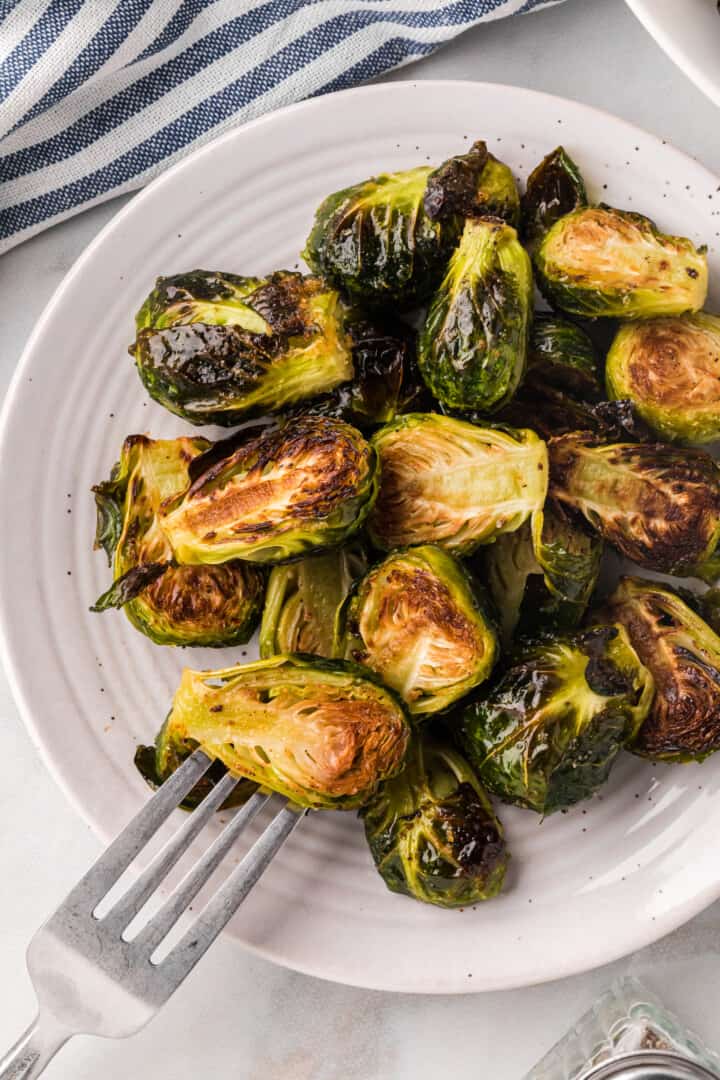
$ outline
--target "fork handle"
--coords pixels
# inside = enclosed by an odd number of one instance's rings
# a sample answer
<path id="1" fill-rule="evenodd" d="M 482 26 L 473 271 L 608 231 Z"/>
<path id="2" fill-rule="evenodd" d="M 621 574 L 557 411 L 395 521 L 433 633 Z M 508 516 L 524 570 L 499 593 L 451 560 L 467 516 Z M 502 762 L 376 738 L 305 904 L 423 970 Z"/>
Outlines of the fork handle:
<path id="1" fill-rule="evenodd" d="M 72 1032 L 59 1025 L 50 1013 L 39 1013 L 33 1022 L 14 1045 L 0 1061 L 0 1080 L 29 1080 L 40 1075 L 53 1057 L 71 1036 Z"/>

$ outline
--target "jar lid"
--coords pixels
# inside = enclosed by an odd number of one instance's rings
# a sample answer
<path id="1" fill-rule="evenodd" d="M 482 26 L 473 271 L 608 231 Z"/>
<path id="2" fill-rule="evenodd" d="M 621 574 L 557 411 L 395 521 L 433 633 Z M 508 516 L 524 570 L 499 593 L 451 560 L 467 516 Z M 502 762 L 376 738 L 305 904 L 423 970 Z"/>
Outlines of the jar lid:
<path id="1" fill-rule="evenodd" d="M 719 1080 L 718 1076 L 703 1066 L 672 1053 L 662 1051 L 652 1050 L 629 1053 L 602 1063 L 582 1075 L 578 1080 Z"/>

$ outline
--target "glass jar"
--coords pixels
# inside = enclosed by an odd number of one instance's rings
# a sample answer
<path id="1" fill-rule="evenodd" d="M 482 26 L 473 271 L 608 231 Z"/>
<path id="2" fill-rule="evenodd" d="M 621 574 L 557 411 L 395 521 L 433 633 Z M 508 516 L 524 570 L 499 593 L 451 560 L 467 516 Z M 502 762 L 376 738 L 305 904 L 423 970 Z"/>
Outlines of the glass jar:
<path id="1" fill-rule="evenodd" d="M 690 1031 L 638 980 L 628 977 L 618 981 L 603 995 L 578 1023 L 526 1076 L 523 1080 L 709 1080 L 720 1080 L 720 1057 L 708 1048 Z"/>

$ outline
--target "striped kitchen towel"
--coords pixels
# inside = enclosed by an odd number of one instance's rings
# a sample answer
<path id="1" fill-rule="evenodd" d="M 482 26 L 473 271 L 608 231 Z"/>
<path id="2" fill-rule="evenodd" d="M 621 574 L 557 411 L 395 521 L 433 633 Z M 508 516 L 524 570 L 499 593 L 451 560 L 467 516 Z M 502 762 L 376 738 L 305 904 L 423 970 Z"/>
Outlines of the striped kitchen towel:
<path id="1" fill-rule="evenodd" d="M 0 0 L 0 253 L 50 225 L 113 196 L 140 187 L 179 158 L 230 127 L 297 100 L 355 84 L 426 55 L 462 31 L 482 21 L 534 10 L 560 0 L 272 0 Z"/>

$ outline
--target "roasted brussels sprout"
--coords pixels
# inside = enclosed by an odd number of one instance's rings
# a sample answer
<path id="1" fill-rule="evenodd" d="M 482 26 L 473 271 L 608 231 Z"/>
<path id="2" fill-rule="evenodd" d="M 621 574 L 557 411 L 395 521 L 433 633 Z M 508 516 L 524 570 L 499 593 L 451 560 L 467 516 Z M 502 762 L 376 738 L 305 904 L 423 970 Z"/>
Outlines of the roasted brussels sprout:
<path id="1" fill-rule="evenodd" d="M 479 181 L 475 196 L 474 205 L 469 208 L 472 216 L 480 215 L 487 217 L 501 218 L 514 228 L 518 227 L 520 220 L 520 195 L 511 169 L 489 153 L 487 162 L 479 177 Z"/>
<path id="2" fill-rule="evenodd" d="M 705 443 L 720 438 L 720 317 L 703 312 L 697 314 L 649 319 L 627 324 L 619 329 L 607 357 L 606 366 L 607 393 L 610 398 L 630 398 L 644 419 L 663 439 Z"/>
<path id="3" fill-rule="evenodd" d="M 259 638 L 260 656 L 265 659 L 281 653 L 304 653 L 332 658 L 341 655 L 343 650 L 337 639 L 336 620 L 340 606 L 345 599 L 354 581 L 364 573 L 367 567 L 365 554 L 359 543 L 346 546 L 289 564 L 274 567 L 269 578 Z"/>
<path id="4" fill-rule="evenodd" d="M 187 487 L 189 463 L 211 446 L 205 439 L 184 437 L 168 440 L 155 440 L 139 435 L 126 438 L 119 463 L 113 469 L 110 480 L 96 486 L 97 522 L 96 547 L 103 547 L 114 570 L 114 583 L 99 599 L 91 610 L 98 611 L 121 606 L 132 623 L 158 644 L 208 646 L 222 646 L 247 642 L 258 624 L 264 591 L 264 575 L 259 568 L 236 561 L 217 566 L 173 566 L 174 553 L 158 522 L 162 501 L 180 494 Z"/>
<path id="5" fill-rule="evenodd" d="M 572 630 L 579 625 L 597 583 L 603 548 L 602 539 L 569 517 L 559 506 L 548 502 L 542 515 L 537 515 L 532 527 L 529 521 L 513 533 L 504 535 L 486 549 L 486 580 L 500 617 L 504 644 L 509 647 L 516 632 L 527 637 L 548 629 Z"/>
<path id="6" fill-rule="evenodd" d="M 205 673 L 186 669 L 158 741 L 157 773 L 164 777 L 189 751 L 199 746 L 234 773 L 288 797 L 298 806 L 316 809 L 355 809 L 365 803 L 380 782 L 395 774 L 402 766 L 409 735 L 409 725 L 400 701 L 365 669 L 348 663 L 295 656 L 281 656 Z"/>
<path id="7" fill-rule="evenodd" d="M 464 568 L 452 555 L 433 545 L 424 545 L 394 552 L 372 569 L 360 580 L 344 605 L 342 626 L 346 657 L 370 667 L 404 699 L 411 714 L 425 715 L 444 710 L 487 678 L 497 658 L 497 636 L 477 590 Z"/>
<path id="8" fill-rule="evenodd" d="M 484 143 L 478 141 L 467 154 L 450 159 L 436 170 L 424 166 L 389 174 L 382 174 L 328 196 L 320 205 L 302 257 L 314 271 L 355 298 L 374 305 L 398 305 L 410 307 L 427 298 L 440 279 L 467 215 L 480 212 L 483 202 L 513 215 L 513 197 L 505 168 L 491 158 Z"/>
<path id="9" fill-rule="evenodd" d="M 159 522 L 180 563 L 222 563 L 235 558 L 264 563 L 280 562 L 343 542 L 359 530 L 374 501 L 378 482 L 376 452 L 355 428 L 335 419 L 308 416 L 292 420 L 280 430 L 245 443 L 227 457 L 217 462 L 195 481 L 181 497 L 164 506 Z"/>
<path id="10" fill-rule="evenodd" d="M 578 315 L 632 318 L 679 314 L 701 310 L 705 301 L 708 284 L 707 260 L 704 251 L 696 249 L 690 240 L 661 234 L 651 221 L 639 214 L 599 206 L 579 209 L 559 219 L 543 238 L 535 256 L 538 285 L 548 301 L 564 311 Z"/>
<path id="11" fill-rule="evenodd" d="M 137 315 L 137 338 L 130 350 L 146 389 L 153 398 L 174 413 L 196 424 L 234 425 L 246 417 L 281 409 L 332 390 L 353 377 L 351 343 L 345 331 L 345 310 L 337 292 L 317 278 L 283 270 L 261 279 L 198 270 L 159 280 Z"/>
<path id="12" fill-rule="evenodd" d="M 531 386 L 545 387 L 552 386 L 586 402 L 599 401 L 603 395 L 603 387 L 599 376 L 597 359 L 592 341 L 582 329 L 569 321 L 550 314 L 538 313 L 534 318 L 530 338 L 528 361 L 528 376 Z"/>
<path id="13" fill-rule="evenodd" d="M 367 840 L 378 871 L 389 889 L 421 901 L 448 908 L 467 906 L 496 896 L 501 890 L 509 859 L 501 825 L 486 794 L 470 766 L 457 750 L 428 736 L 416 734 L 412 737 L 403 773 L 383 783 L 362 812 Z"/>
<path id="14" fill-rule="evenodd" d="M 577 166 L 561 145 L 546 156 L 528 177 L 525 193 L 521 201 L 521 224 L 523 239 L 533 246 L 547 232 L 558 219 L 577 209 L 586 206 L 588 202 L 584 181 Z"/>
<path id="15" fill-rule="evenodd" d="M 649 710 L 653 694 L 653 678 L 639 660 L 622 626 L 607 626 L 529 645 L 490 689 L 460 711 L 455 723 L 459 740 L 484 785 L 502 798 L 546 815 L 593 795 L 606 780 L 619 750 L 636 735 Z"/>
<path id="16" fill-rule="evenodd" d="M 286 417 L 301 415 L 322 415 L 344 420 L 363 430 L 373 429 L 392 420 L 403 408 L 406 394 L 415 395 L 414 381 L 418 381 L 413 364 L 414 343 L 408 327 L 386 325 L 356 316 L 348 320 L 346 327 L 351 342 L 354 373 L 353 379 L 328 393 L 297 405 L 284 413 Z"/>
<path id="17" fill-rule="evenodd" d="M 703 566 L 714 554 L 720 538 L 720 470 L 714 460 L 703 451 L 677 448 L 666 444 L 600 443 L 593 436 L 566 435 L 550 441 L 551 494 L 564 505 L 581 513 L 598 532 L 628 558 L 645 568 L 666 573 L 703 574 Z"/>
<path id="18" fill-rule="evenodd" d="M 533 295 L 532 271 L 529 257 L 519 242 L 515 230 L 499 219 L 476 218 L 467 220 L 461 239 L 450 260 L 446 274 L 432 301 L 418 343 L 418 363 L 424 380 L 436 398 L 450 408 L 493 412 L 513 396 L 525 372 Z"/>
<path id="19" fill-rule="evenodd" d="M 134 757 L 134 764 L 139 773 L 152 789 L 157 789 L 192 751 L 189 745 L 181 747 L 167 747 L 166 742 L 167 731 L 165 726 L 159 731 L 155 746 L 138 745 Z M 226 767 L 216 759 L 179 805 L 182 809 L 190 811 L 195 809 L 227 772 Z M 219 810 L 228 810 L 244 804 L 257 789 L 257 784 L 249 780 L 241 779 L 219 808 Z"/>
<path id="20" fill-rule="evenodd" d="M 597 618 L 623 624 L 642 662 L 652 674 L 655 685 L 655 695 L 648 715 L 630 747 L 634 752 L 657 760 L 674 761 L 702 760 L 720 747 L 720 637 L 672 589 L 658 582 L 629 577 L 623 578 Z"/>
<path id="21" fill-rule="evenodd" d="M 481 544 L 491 542 L 501 533 L 515 530 L 543 505 L 548 485 L 547 446 L 531 431 L 484 428 L 446 416 L 417 413 L 401 417 L 375 434 L 372 441 L 381 462 L 381 482 L 379 496 L 367 523 L 372 540 L 382 551 L 405 545 L 436 543 L 459 554 L 468 554 Z"/>

